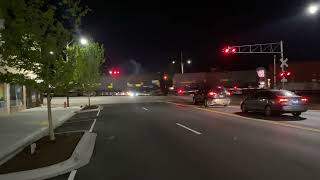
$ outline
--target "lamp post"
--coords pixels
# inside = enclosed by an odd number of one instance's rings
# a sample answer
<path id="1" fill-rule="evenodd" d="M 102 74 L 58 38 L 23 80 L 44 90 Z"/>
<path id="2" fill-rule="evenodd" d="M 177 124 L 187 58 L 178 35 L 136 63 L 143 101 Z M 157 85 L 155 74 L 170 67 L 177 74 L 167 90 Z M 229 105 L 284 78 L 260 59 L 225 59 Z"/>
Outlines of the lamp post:
<path id="1" fill-rule="evenodd" d="M 184 74 L 184 63 L 183 56 L 183 52 L 181 51 L 180 57 L 180 61 L 181 73 Z M 191 64 L 192 63 L 191 59 L 189 59 L 185 62 L 188 64 Z M 175 59 L 173 62 L 172 60 L 172 64 L 176 64 L 176 63 Z"/>
<path id="2" fill-rule="evenodd" d="M 84 46 L 88 44 L 88 42 L 87 38 L 83 37 L 82 36 L 79 40 L 80 44 L 84 45 Z M 67 92 L 67 101 L 66 106 L 69 107 L 69 92 Z M 71 40 L 71 41 L 67 43 L 66 48 L 67 49 L 68 49 L 70 44 L 74 42 L 74 39 Z M 66 54 L 66 61 L 68 61 L 68 54 Z M 50 53 L 51 55 L 51 52 Z"/>

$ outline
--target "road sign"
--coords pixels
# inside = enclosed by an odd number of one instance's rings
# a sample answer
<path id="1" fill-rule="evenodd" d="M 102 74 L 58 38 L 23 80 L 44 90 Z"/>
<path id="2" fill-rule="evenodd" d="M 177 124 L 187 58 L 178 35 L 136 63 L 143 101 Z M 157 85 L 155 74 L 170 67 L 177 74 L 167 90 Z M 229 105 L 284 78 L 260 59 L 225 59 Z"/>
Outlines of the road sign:
<path id="1" fill-rule="evenodd" d="M 289 60 L 287 58 L 285 59 L 282 58 L 280 59 L 281 63 L 280 67 L 283 69 L 285 68 L 283 67 L 288 67 L 287 61 Z"/>
<path id="2" fill-rule="evenodd" d="M 287 82 L 287 80 L 284 76 L 281 80 L 281 82 L 284 82 L 282 83 Z"/>

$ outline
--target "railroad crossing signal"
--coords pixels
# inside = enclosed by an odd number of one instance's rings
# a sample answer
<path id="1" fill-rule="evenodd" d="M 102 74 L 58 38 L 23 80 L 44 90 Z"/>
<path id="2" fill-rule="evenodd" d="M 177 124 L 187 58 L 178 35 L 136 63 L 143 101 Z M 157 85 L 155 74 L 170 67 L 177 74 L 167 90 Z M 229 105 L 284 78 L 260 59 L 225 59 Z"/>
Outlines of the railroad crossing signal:
<path id="1" fill-rule="evenodd" d="M 281 81 L 282 83 L 286 83 L 287 81 L 287 77 L 291 75 L 291 72 L 287 71 L 282 71 L 280 74 L 281 79 L 282 77 Z"/>
<path id="2" fill-rule="evenodd" d="M 282 77 L 281 81 L 283 85 L 282 85 L 284 88 L 284 82 L 285 84 L 288 80 L 287 79 L 287 77 L 291 75 L 291 74 L 290 72 L 286 72 L 285 69 L 286 68 L 288 68 L 288 64 L 287 63 L 288 59 L 287 58 L 283 59 L 285 58 L 281 58 L 280 60 L 281 64 L 280 66 L 282 70 L 282 71 L 280 75 Z"/>
<path id="3" fill-rule="evenodd" d="M 287 57 L 286 59 L 281 58 L 280 60 L 281 64 L 280 66 L 282 69 L 283 71 L 285 67 L 288 67 L 287 61 L 288 61 Z"/>

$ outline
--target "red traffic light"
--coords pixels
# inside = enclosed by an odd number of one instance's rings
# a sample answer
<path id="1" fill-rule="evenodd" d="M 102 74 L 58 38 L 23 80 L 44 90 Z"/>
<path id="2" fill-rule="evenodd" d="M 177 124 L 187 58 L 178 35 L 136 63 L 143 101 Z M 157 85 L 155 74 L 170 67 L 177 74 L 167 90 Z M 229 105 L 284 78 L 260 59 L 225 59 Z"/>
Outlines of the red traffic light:
<path id="1" fill-rule="evenodd" d="M 111 68 L 111 70 L 109 70 L 109 74 L 113 76 L 118 75 L 120 75 L 120 71 L 119 68 Z"/>
<path id="2" fill-rule="evenodd" d="M 223 52 L 227 54 L 231 51 L 230 50 L 229 48 L 225 48 L 224 50 L 223 48 Z"/>
<path id="3" fill-rule="evenodd" d="M 236 53 L 237 51 L 237 49 L 233 47 L 226 47 L 228 48 L 224 48 L 222 52 L 226 54 L 232 53 Z"/>
<path id="4" fill-rule="evenodd" d="M 165 74 L 163 77 L 164 80 L 167 80 L 168 78 L 167 74 L 166 76 Z"/>

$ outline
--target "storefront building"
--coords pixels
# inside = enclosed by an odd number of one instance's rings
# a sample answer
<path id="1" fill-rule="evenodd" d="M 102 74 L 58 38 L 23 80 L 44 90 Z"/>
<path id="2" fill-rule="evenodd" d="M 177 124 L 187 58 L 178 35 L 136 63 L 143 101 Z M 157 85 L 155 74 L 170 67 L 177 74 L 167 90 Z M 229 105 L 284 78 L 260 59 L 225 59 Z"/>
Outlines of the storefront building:
<path id="1" fill-rule="evenodd" d="M 4 83 L 0 83 L 0 114 L 9 114 L 13 112 L 19 111 L 25 109 L 26 109 L 26 87 L 21 85 Z"/>

